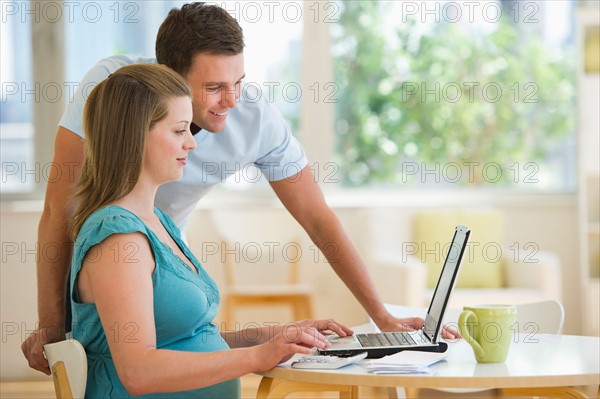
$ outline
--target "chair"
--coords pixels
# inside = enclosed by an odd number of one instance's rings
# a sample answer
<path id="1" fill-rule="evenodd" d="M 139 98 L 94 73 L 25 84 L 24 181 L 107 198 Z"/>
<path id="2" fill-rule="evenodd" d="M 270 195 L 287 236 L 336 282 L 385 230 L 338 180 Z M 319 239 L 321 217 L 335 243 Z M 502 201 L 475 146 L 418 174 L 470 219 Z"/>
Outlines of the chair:
<path id="1" fill-rule="evenodd" d="M 57 399 L 63 399 L 84 398 L 85 394 L 87 378 L 87 358 L 84 349 L 80 343 L 72 338 L 58 342 L 44 345 L 44 352 L 49 364 L 52 374 Z"/>
<path id="2" fill-rule="evenodd" d="M 223 210 L 211 210 L 210 217 L 220 239 L 219 248 L 224 269 L 224 284 L 222 307 L 222 317 L 226 329 L 233 329 L 237 319 L 235 313 L 239 308 L 249 306 L 286 306 L 291 309 L 293 320 L 309 319 L 313 317 L 312 304 L 312 289 L 309 285 L 300 283 L 300 263 L 302 256 L 302 250 L 297 238 L 301 233 L 296 222 L 283 210 L 231 209 Z"/>
<path id="3" fill-rule="evenodd" d="M 539 302 L 516 305 L 517 311 L 516 321 L 517 325 L 517 331 L 523 333 L 558 334 L 561 332 L 565 318 L 563 306 L 561 302 L 554 300 L 548 300 Z M 533 323 L 536 330 L 530 328 Z"/>
<path id="4" fill-rule="evenodd" d="M 389 251 L 380 251 L 373 256 L 374 272 L 380 293 L 384 301 L 419 307 L 428 304 L 444 260 L 444 255 L 451 238 L 451 234 L 457 224 L 467 225 L 472 231 L 471 238 L 451 300 L 451 307 L 459 307 L 476 303 L 527 303 L 553 299 L 561 300 L 561 268 L 559 259 L 556 255 L 539 249 L 534 243 L 516 243 L 505 245 L 504 215 L 500 211 L 492 209 L 469 210 L 455 209 L 437 209 L 417 212 L 413 221 L 411 242 L 404 242 L 399 250 Z"/>

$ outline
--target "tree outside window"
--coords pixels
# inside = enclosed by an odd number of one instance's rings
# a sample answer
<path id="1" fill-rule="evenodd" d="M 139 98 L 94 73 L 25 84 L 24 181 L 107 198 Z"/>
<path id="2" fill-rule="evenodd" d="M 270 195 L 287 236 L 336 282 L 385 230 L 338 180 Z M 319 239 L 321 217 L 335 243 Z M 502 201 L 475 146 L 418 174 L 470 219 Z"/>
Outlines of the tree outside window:
<path id="1" fill-rule="evenodd" d="M 573 190 L 575 182 L 574 138 L 575 120 L 575 60 L 572 34 L 565 35 L 556 46 L 543 38 L 549 8 L 565 2 L 488 2 L 487 15 L 476 9 L 467 10 L 463 2 L 415 2 L 343 1 L 339 24 L 332 31 L 336 81 L 340 88 L 340 98 L 337 107 L 337 154 L 345 184 L 351 186 L 389 186 L 504 187 L 549 190 Z M 572 6 L 567 5 L 563 23 L 572 33 Z"/>

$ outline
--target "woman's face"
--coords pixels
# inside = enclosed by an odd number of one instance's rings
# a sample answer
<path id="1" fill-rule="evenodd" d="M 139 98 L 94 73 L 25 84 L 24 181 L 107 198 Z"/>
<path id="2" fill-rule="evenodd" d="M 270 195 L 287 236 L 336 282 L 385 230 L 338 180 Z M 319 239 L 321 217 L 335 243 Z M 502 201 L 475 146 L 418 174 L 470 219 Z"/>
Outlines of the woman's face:
<path id="1" fill-rule="evenodd" d="M 179 179 L 183 174 L 183 168 L 186 164 L 188 151 L 196 147 L 196 143 L 190 131 L 190 124 L 192 120 L 192 103 L 191 98 L 187 97 L 172 97 L 167 100 L 168 106 L 168 113 L 166 117 L 155 124 L 148 134 L 145 153 L 144 171 L 154 183 L 162 184 Z"/>

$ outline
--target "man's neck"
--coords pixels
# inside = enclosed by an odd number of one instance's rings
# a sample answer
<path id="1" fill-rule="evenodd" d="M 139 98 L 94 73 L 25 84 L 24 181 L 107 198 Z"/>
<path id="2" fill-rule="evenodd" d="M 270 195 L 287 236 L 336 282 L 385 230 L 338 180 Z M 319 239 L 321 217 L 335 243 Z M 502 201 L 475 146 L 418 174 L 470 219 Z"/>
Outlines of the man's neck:
<path id="1" fill-rule="evenodd" d="M 199 126 L 192 122 L 190 126 L 190 130 L 192 134 L 193 135 L 194 135 L 201 131 L 203 129 L 199 127 Z"/>

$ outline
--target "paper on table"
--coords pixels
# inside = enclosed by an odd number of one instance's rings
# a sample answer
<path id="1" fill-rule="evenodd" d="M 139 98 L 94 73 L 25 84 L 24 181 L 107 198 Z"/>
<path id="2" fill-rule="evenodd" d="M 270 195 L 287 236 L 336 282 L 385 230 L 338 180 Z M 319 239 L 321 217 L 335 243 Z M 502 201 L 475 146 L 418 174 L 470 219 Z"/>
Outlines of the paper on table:
<path id="1" fill-rule="evenodd" d="M 445 353 L 426 352 L 416 351 L 403 351 L 378 359 L 374 359 L 363 362 L 362 366 L 366 367 L 369 373 L 378 374 L 397 374 L 420 373 L 430 373 L 429 366 L 447 357 Z"/>

